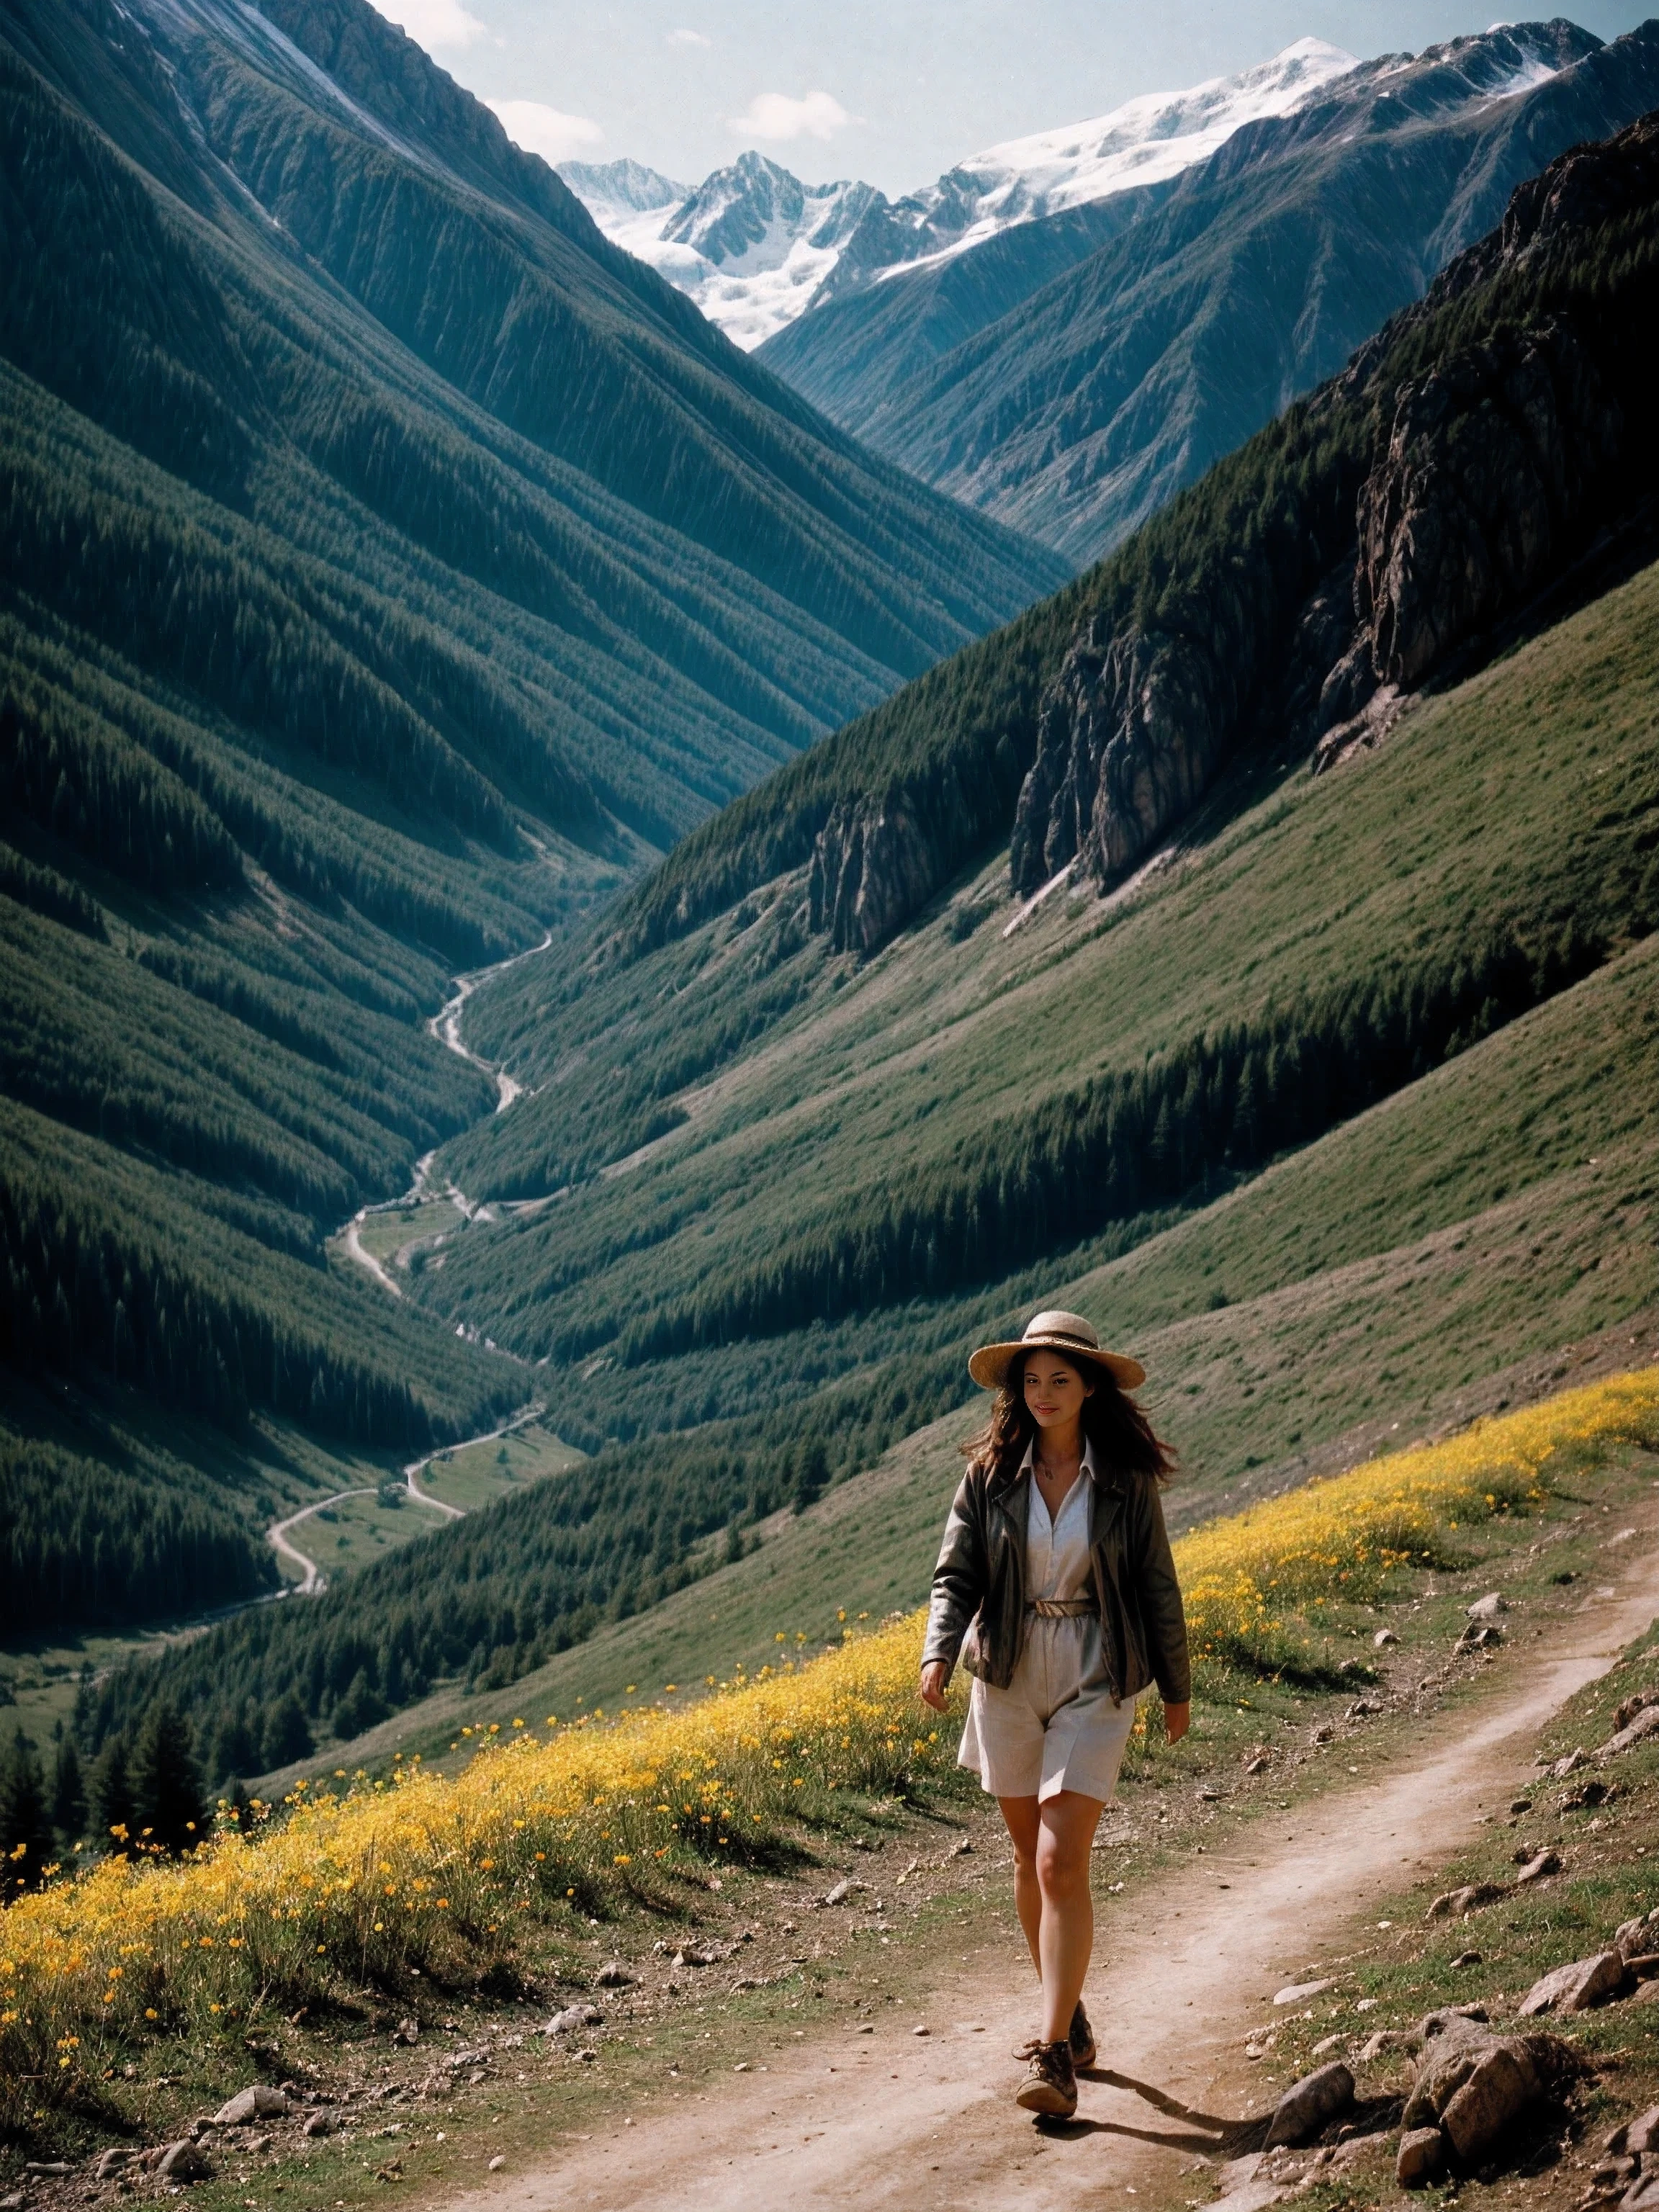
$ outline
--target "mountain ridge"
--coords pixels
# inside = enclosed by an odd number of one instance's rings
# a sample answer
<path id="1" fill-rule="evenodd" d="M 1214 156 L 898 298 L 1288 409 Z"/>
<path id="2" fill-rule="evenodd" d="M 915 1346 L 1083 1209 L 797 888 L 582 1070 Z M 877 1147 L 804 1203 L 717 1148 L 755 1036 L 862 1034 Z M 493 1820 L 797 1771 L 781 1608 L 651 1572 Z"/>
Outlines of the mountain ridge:
<path id="1" fill-rule="evenodd" d="M 1039 223 L 939 269 L 914 272 L 815 309 L 763 347 L 763 356 L 825 408 L 921 475 L 1045 537 L 1081 563 L 1096 557 L 1297 396 L 1328 375 L 1393 313 L 1419 295 L 1445 260 L 1496 222 L 1513 187 L 1577 140 L 1606 137 L 1659 100 L 1651 26 L 1604 45 L 1559 18 L 1364 64 L 1289 116 L 1245 124 L 1214 154 L 1165 187 L 1145 190 L 1109 228 Z"/>

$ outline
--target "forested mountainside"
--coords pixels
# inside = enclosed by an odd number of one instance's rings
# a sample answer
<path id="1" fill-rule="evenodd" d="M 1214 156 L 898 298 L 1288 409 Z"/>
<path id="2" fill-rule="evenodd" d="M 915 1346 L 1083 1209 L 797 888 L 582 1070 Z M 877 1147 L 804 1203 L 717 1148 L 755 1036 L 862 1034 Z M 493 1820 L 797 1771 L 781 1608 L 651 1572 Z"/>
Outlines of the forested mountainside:
<path id="1" fill-rule="evenodd" d="M 1328 388 L 1241 452 L 1090 579 L 933 675 L 726 813 L 595 928 L 580 958 L 528 962 L 481 995 L 475 1036 L 542 1091 L 443 1148 L 459 1187 L 521 1209 L 405 1253 L 405 1295 L 534 1361 L 553 1422 L 594 1464 L 408 1549 L 313 1605 L 246 1616 L 149 1672 L 112 1676 L 82 1708 L 88 1741 L 118 1739 L 159 1695 L 181 1699 L 216 1742 L 291 1696 L 316 1734 L 451 1674 L 507 1682 L 609 1618 L 642 1609 L 772 1512 L 817 1493 L 963 1399 L 963 1344 L 1057 1297 L 1161 1347 L 1156 1406 L 1206 1482 L 1330 1444 L 1408 1367 L 1423 1403 L 1659 1297 L 1651 1225 L 1659 1155 L 1650 943 L 1659 920 L 1659 567 L 1652 566 L 1653 425 L 1640 403 L 1659 298 L 1659 118 L 1564 158 L 1515 197 L 1504 222 Z M 807 806 L 898 806 L 942 830 L 932 882 L 902 883 L 870 949 L 834 931 L 825 844 L 798 827 Z M 1010 902 L 1010 842 L 1067 791 L 1079 842 L 1043 900 Z M 1143 790 L 1170 804 L 1158 865 L 1126 881 L 1109 841 Z M 1220 747 L 1213 693 L 1178 656 L 1202 644 L 1236 671 Z M 1111 721 L 1109 671 L 1139 652 L 1140 718 Z"/>
<path id="2" fill-rule="evenodd" d="M 1181 177 L 1010 230 L 968 252 L 814 304 L 757 354 L 842 424 L 924 478 L 1048 540 L 1080 565 L 1100 556 L 1211 465 L 1320 381 L 1497 220 L 1514 187 L 1574 143 L 1607 136 L 1659 102 L 1659 24 L 1607 44 L 1560 19 L 1504 26 L 1411 56 L 1385 55 L 1340 78 L 1293 114 L 1250 123 Z"/>
<path id="3" fill-rule="evenodd" d="M 495 1085 L 428 1031 L 453 976 L 536 946 L 728 797 L 1062 575 L 1061 564 L 872 460 L 605 240 L 556 178 L 360 0 L 271 7 L 0 0 L 0 1498 L 8 1620 L 36 1619 L 40 1590 L 64 1592 L 59 1626 L 246 1594 L 271 1580 L 254 1501 L 294 1494 L 283 1424 L 361 1449 L 397 1449 L 474 1429 L 529 1395 L 524 1368 L 437 1329 L 325 1258 L 325 1238 L 359 1206 L 408 1188 L 418 1158 L 495 1104 Z M 155 1493 L 125 1551 L 86 1507 L 105 1494 Z M 230 1461 L 201 1424 L 245 1442 Z"/>

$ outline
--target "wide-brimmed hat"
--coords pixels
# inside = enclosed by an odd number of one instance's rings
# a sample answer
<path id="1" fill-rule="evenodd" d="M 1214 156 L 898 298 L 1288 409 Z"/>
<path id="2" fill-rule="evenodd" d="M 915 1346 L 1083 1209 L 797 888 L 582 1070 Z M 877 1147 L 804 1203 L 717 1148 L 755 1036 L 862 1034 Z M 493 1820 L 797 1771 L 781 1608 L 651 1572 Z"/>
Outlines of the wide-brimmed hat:
<path id="1" fill-rule="evenodd" d="M 1102 1348 L 1095 1328 L 1079 1315 L 1060 1310 L 1050 1310 L 1034 1316 L 1019 1340 L 987 1345 L 974 1352 L 969 1362 L 969 1376 L 980 1386 L 991 1390 L 1002 1387 L 1013 1360 L 1023 1352 L 1036 1348 L 1050 1348 L 1106 1370 L 1122 1389 L 1133 1389 L 1145 1381 L 1145 1368 L 1133 1358 Z"/>

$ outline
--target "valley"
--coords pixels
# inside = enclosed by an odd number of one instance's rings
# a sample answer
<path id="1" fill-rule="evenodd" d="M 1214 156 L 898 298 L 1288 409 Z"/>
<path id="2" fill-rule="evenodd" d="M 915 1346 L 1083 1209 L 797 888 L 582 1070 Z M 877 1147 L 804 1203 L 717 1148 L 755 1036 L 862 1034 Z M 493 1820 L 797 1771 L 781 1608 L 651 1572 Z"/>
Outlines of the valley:
<path id="1" fill-rule="evenodd" d="M 562 2197 L 752 2206 L 785 2181 L 808 2203 L 1131 2190 L 1156 2206 L 1390 2202 L 1403 2108 L 1433 2070 L 1425 2010 L 1480 2001 L 1482 2044 L 1521 2034 L 1534 1981 L 1620 1935 L 1597 2002 L 1551 2013 L 1523 2122 L 1484 2165 L 1437 2105 L 1418 2148 L 1479 2212 L 1614 2212 L 1644 2149 L 1592 2171 L 1593 2142 L 1659 2092 L 1650 1951 L 1622 1939 L 1651 1906 L 1659 1200 L 1659 31 L 1524 23 L 1365 60 L 1305 39 L 1254 70 L 992 148 L 899 201 L 746 155 L 693 190 L 633 161 L 555 172 L 366 0 L 0 0 L 0 2183 L 16 2212 L 191 2187 L 204 2209 Z M 985 1409 L 965 1353 L 1058 1304 L 1144 1361 L 1195 1662 L 1193 1733 L 1170 1748 L 1148 1701 L 1097 1848 L 1114 2040 L 1073 2132 L 1009 2127 L 1005 2044 L 1023 2027 L 1002 1833 L 955 1762 L 958 1720 L 915 1704 L 918 1637 L 939 1528 Z M 1322 2063 L 1348 2100 L 1270 2155 L 1269 2117 Z"/>

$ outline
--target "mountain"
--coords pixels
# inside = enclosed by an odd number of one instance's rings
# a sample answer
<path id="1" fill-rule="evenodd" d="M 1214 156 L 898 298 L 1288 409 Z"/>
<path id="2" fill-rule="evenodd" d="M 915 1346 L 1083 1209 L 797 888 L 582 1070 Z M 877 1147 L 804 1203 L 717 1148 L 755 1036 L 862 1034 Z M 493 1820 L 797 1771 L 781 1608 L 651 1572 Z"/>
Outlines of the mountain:
<path id="1" fill-rule="evenodd" d="M 1170 179 L 1211 153 L 1247 122 L 1292 111 L 1355 64 L 1354 58 L 1317 40 L 1302 40 L 1258 67 L 1176 94 L 1143 95 L 1099 118 L 994 146 L 957 165 L 932 185 L 892 203 L 870 185 L 848 180 L 809 186 L 755 150 L 689 191 L 629 160 L 597 166 L 567 161 L 558 170 L 608 236 L 684 290 L 739 346 L 756 348 L 825 300 L 884 280 L 902 268 L 948 259 L 1015 228 L 1071 209 L 1094 208 L 1126 189 Z"/>
<path id="2" fill-rule="evenodd" d="M 1063 564 L 872 459 L 603 236 L 559 179 L 360 0 L 0 1 L 0 1484 L 8 1620 L 125 1618 L 193 1587 L 198 1604 L 254 1592 L 270 1578 L 259 1520 L 363 1461 L 484 1426 L 531 1395 L 528 1371 L 388 1299 L 329 1244 L 356 1209 L 408 1188 L 422 1157 L 499 1103 L 495 1081 L 434 1032 L 452 981 L 550 939 L 725 799 L 1063 576 Z M 119 1573 L 100 1498 L 124 1499 Z"/>
<path id="3" fill-rule="evenodd" d="M 762 349 L 762 357 L 845 426 L 926 479 L 1053 544 L 1080 564 L 1100 556 L 1215 460 L 1323 378 L 1497 218 L 1514 186 L 1574 142 L 1607 135 L 1659 100 L 1659 33 L 1652 25 L 1607 46 L 1559 21 L 1508 27 L 1410 55 L 1383 56 L 1334 77 L 1286 113 L 1247 123 L 1176 177 L 1025 223 L 944 258 L 825 297 Z"/>
<path id="4" fill-rule="evenodd" d="M 517 1105 L 444 1146 L 443 1170 L 483 1210 L 458 1234 L 445 1211 L 398 1263 L 406 1299 L 532 1362 L 552 1419 L 592 1464 L 378 1565 L 318 1604 L 246 1616 L 146 1674 L 114 1675 L 84 1702 L 88 1737 L 129 1728 L 160 1687 L 189 1703 L 213 1735 L 291 1694 L 320 1729 L 351 1723 L 358 1674 L 388 1705 L 444 1674 L 505 1685 L 609 1620 L 628 1620 L 964 1401 L 963 1346 L 1058 1300 L 1158 1350 L 1154 1407 L 1188 1457 L 1190 1512 L 1242 1477 L 1287 1481 L 1328 1461 L 1382 1407 L 1415 1422 L 1514 1367 L 1624 1322 L 1659 1297 L 1650 1216 L 1659 1144 L 1652 1012 L 1659 781 L 1650 724 L 1659 670 L 1659 441 L 1646 397 L 1659 315 L 1659 116 L 1572 152 L 1515 192 L 1501 222 L 1317 392 L 1212 471 L 1086 579 L 942 665 L 721 813 L 554 958 L 530 959 L 479 994 L 471 1036 L 527 1086 Z"/>

